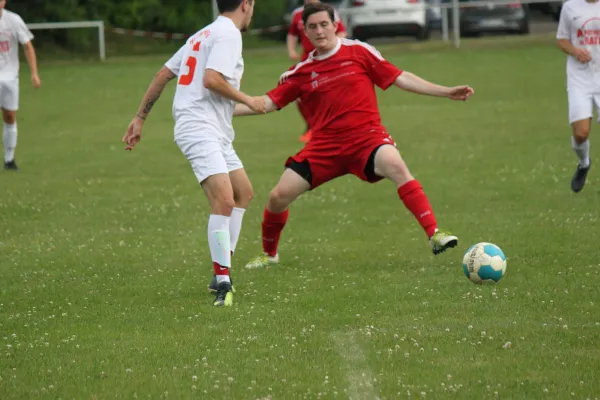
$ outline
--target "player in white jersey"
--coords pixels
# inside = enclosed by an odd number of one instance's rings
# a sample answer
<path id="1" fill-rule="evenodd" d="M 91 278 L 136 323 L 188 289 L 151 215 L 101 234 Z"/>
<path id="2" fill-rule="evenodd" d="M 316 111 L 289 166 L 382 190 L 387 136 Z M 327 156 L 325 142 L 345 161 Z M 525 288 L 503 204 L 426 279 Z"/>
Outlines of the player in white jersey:
<path id="1" fill-rule="evenodd" d="M 41 83 L 39 78 L 35 51 L 31 42 L 33 36 L 21 17 L 15 13 L 5 9 L 6 0 L 0 0 L 0 107 L 2 111 L 3 122 L 4 166 L 5 170 L 19 170 L 14 158 L 17 141 L 17 128 L 16 115 L 19 105 L 19 42 L 24 48 L 24 52 L 31 71 L 31 81 L 34 88 L 40 87 Z"/>
<path id="2" fill-rule="evenodd" d="M 232 254 L 235 250 L 241 229 L 243 215 L 253 195 L 252 186 L 239 158 L 233 148 L 234 132 L 232 125 L 233 111 L 236 103 L 242 103 L 259 113 L 265 112 L 265 102 L 249 96 L 239 90 L 244 67 L 242 56 L 242 42 L 241 31 L 246 30 L 252 18 L 255 0 L 217 0 L 220 16 L 211 24 L 194 34 L 155 76 L 144 98 L 123 139 L 127 150 L 132 150 L 141 138 L 142 127 L 147 116 L 168 82 L 178 76 L 177 86 L 173 104 L 174 130 L 175 141 L 191 164 L 194 173 L 209 201 L 211 210 L 208 226 L 208 239 L 216 282 L 216 293 L 215 306 L 231 306 L 233 291 L 229 274 Z"/>
<path id="3" fill-rule="evenodd" d="M 567 65 L 567 86 L 569 110 L 569 122 L 572 126 L 573 135 L 571 139 L 573 148 L 579 159 L 577 168 L 571 182 L 571 189 L 576 193 L 582 190 L 585 184 L 588 172 L 591 166 L 589 137 L 594 105 L 598 108 L 596 113 L 600 114 L 600 0 L 569 0 L 563 4 L 556 37 L 558 47 L 568 54 Z"/>

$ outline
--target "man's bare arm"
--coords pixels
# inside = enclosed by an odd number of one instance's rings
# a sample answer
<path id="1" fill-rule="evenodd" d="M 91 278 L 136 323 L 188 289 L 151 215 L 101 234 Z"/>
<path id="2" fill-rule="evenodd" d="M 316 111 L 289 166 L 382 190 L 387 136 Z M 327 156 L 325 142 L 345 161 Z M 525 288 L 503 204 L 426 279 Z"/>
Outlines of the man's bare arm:
<path id="1" fill-rule="evenodd" d="M 252 97 L 236 89 L 226 81 L 222 74 L 212 69 L 206 69 L 203 81 L 204 87 L 226 98 L 245 105 L 250 109 L 255 111 L 257 113 L 264 113 L 264 101 L 258 97 Z"/>
<path id="2" fill-rule="evenodd" d="M 583 48 L 579 48 L 575 47 L 569 39 L 557 39 L 557 45 L 563 52 L 576 58 L 579 62 L 584 63 L 591 61 L 591 55 L 587 50 Z"/>
<path id="3" fill-rule="evenodd" d="M 557 46 L 564 52 L 569 55 L 574 55 L 576 49 L 573 45 L 569 39 L 558 39 L 557 42 Z"/>
<path id="4" fill-rule="evenodd" d="M 161 95 L 165 87 L 169 81 L 177 76 L 169 69 L 164 65 L 159 72 L 155 75 L 144 96 L 136 115 L 136 117 L 142 120 L 145 120 L 149 114 L 152 108 Z"/>
<path id="5" fill-rule="evenodd" d="M 247 105 L 238 103 L 235 107 L 233 115 L 236 116 L 242 116 L 257 115 L 258 113 L 249 108 Z M 264 113 L 269 113 L 277 110 L 279 108 L 275 104 L 270 97 L 265 95 L 265 96 L 260 97 L 265 103 L 265 109 Z"/>
<path id="6" fill-rule="evenodd" d="M 300 56 L 299 58 L 296 48 L 297 48 L 298 41 L 298 37 L 294 35 L 290 34 L 288 34 L 286 39 L 286 43 L 288 52 L 288 55 L 291 60 L 295 61 L 299 60 Z"/>
<path id="7" fill-rule="evenodd" d="M 459 100 L 464 101 L 474 94 L 474 92 L 472 88 L 466 85 L 449 87 L 438 85 L 425 80 L 409 72 L 404 71 L 394 82 L 400 89 L 417 94 L 448 98 L 452 100 Z"/>
<path id="8" fill-rule="evenodd" d="M 405 71 L 394 82 L 396 86 L 403 90 L 419 94 L 440 97 L 447 97 L 451 88 L 435 84 L 425 80 L 409 72 Z"/>
<path id="9" fill-rule="evenodd" d="M 41 83 L 39 78 L 37 60 L 36 53 L 33 45 L 31 41 L 30 41 L 23 44 L 24 52 L 26 58 L 31 72 L 32 82 L 34 87 L 39 87 Z"/>

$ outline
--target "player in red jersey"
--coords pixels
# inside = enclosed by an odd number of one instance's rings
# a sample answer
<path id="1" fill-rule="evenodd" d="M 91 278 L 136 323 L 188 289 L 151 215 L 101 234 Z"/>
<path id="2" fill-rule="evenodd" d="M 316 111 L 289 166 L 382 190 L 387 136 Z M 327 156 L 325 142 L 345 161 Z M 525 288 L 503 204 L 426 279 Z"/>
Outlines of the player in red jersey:
<path id="1" fill-rule="evenodd" d="M 381 122 L 374 85 L 384 89 L 394 85 L 408 92 L 465 101 L 475 92 L 468 86 L 445 87 L 428 82 L 409 72 L 403 71 L 388 62 L 372 47 L 362 42 L 336 38 L 335 33 L 334 9 L 327 5 L 318 3 L 305 6 L 303 13 L 306 33 L 317 49 L 308 58 L 282 75 L 278 86 L 264 96 L 267 112 L 275 111 L 298 99 L 313 130 L 312 140 L 299 152 L 288 159 L 279 182 L 272 190 L 265 210 L 262 225 L 263 253 L 248 263 L 245 268 L 265 267 L 279 261 L 278 246 L 280 236 L 288 218 L 290 204 L 302 194 L 340 176 L 352 174 L 365 181 L 373 183 L 385 178 L 395 182 L 399 197 L 420 223 L 429 239 L 433 253 L 438 254 L 458 244 L 458 238 L 450 233 L 439 230 L 432 208 L 419 182 L 414 179 L 396 148 L 394 141 Z M 245 105 L 237 104 L 233 116 L 256 114 Z"/>
<path id="2" fill-rule="evenodd" d="M 294 61 L 305 61 L 308 57 L 309 53 L 313 51 L 315 47 L 306 34 L 304 28 L 304 23 L 302 17 L 304 6 L 294 9 L 287 37 L 287 46 L 289 58 Z M 335 30 L 337 36 L 343 38 L 347 36 L 346 28 L 335 11 L 334 18 L 337 23 L 336 32 Z M 299 138 L 300 141 L 305 143 L 309 141 L 312 135 L 309 124 L 307 125 L 305 133 Z M 299 41 L 303 50 L 301 58 L 297 52 L 297 45 Z M 320 0 L 304 0 L 304 5 L 318 3 Z M 298 107 L 301 113 L 300 105 L 298 103 Z"/>
<path id="3" fill-rule="evenodd" d="M 288 55 L 292 61 L 303 61 L 307 59 L 309 54 L 315 49 L 315 47 L 306 34 L 304 28 L 304 23 L 302 17 L 304 6 L 303 6 L 293 10 L 290 26 L 288 31 L 287 42 Z M 335 30 L 337 36 L 343 38 L 347 36 L 346 28 L 336 12 L 334 12 L 334 18 L 337 23 L 336 32 Z M 298 54 L 296 50 L 298 42 L 301 44 L 303 51 L 301 58 Z M 318 3 L 320 0 L 304 0 L 304 5 Z"/>

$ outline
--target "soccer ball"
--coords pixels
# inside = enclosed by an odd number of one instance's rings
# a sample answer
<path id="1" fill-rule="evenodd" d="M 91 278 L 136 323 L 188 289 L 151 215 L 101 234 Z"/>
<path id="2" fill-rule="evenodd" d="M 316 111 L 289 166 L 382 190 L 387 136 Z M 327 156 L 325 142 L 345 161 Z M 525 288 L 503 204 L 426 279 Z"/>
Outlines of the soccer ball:
<path id="1" fill-rule="evenodd" d="M 474 245 L 469 248 L 465 254 L 463 260 L 463 270 L 468 279 L 477 284 L 492 283 L 497 283 L 505 274 L 507 265 L 505 256 L 502 250 L 497 246 L 491 243 L 482 242 Z"/>

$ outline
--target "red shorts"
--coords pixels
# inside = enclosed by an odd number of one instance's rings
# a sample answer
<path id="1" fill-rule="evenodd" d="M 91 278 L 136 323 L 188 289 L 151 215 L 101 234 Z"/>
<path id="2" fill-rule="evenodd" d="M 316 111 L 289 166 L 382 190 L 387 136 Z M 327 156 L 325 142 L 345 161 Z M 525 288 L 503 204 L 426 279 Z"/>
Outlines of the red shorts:
<path id="1" fill-rule="evenodd" d="M 364 181 L 372 183 L 378 182 L 383 178 L 374 174 L 374 160 L 370 159 L 376 149 L 383 145 L 396 145 L 392 137 L 387 133 L 383 127 L 369 129 L 362 135 L 354 136 L 346 142 L 321 141 L 313 139 L 297 154 L 287 159 L 285 166 L 289 167 L 297 172 L 311 184 L 311 190 L 338 177 L 348 174 L 352 174 Z M 298 166 L 308 162 L 309 170 L 307 174 L 296 170 Z M 366 170 L 372 162 L 372 170 Z"/>

